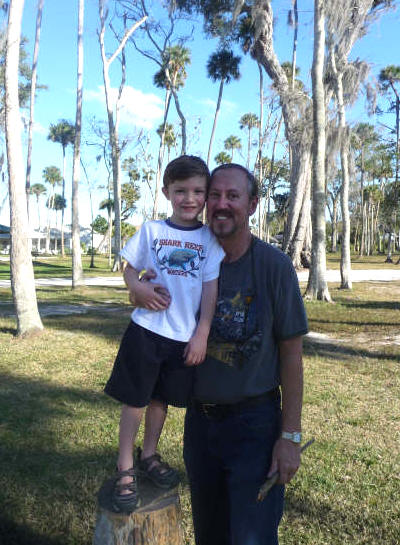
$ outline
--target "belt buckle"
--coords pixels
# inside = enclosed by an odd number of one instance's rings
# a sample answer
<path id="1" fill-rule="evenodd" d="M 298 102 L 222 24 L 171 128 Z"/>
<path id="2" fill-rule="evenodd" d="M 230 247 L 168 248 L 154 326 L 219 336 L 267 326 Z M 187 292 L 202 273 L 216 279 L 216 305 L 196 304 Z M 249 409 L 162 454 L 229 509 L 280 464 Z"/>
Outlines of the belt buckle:
<path id="1" fill-rule="evenodd" d="M 214 404 L 202 404 L 201 406 L 202 410 L 206 417 L 211 418 L 213 417 L 213 409 L 218 405 Z M 214 416 L 215 418 L 215 414 L 214 412 Z"/>

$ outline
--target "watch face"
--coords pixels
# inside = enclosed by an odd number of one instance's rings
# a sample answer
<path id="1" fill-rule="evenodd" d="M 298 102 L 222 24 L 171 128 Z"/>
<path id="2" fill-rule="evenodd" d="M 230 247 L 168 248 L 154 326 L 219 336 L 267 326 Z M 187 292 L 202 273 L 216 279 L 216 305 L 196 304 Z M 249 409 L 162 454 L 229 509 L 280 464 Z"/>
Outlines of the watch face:
<path id="1" fill-rule="evenodd" d="M 301 433 L 299 432 L 282 432 L 282 438 L 289 440 L 295 443 L 301 443 Z"/>

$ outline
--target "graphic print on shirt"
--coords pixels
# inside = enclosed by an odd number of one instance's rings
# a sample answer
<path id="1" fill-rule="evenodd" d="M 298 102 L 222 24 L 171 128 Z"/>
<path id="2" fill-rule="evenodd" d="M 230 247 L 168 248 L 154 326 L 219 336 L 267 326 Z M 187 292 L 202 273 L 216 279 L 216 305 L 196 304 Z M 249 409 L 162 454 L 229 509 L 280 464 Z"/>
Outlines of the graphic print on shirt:
<path id="1" fill-rule="evenodd" d="M 153 244 L 151 248 L 154 253 L 156 261 L 161 271 L 165 271 L 168 274 L 173 275 L 199 277 L 200 262 L 206 258 L 205 251 L 203 245 L 187 241 L 168 239 L 154 239 Z"/>
<path id="2" fill-rule="evenodd" d="M 256 298 L 254 293 L 249 291 L 244 293 L 240 291 L 234 291 L 226 292 L 223 297 L 218 298 L 216 309 L 212 324 L 207 350 L 207 355 L 216 359 L 229 366 L 241 368 L 247 360 L 259 350 L 261 344 L 262 332 L 258 329 L 257 310 Z"/>

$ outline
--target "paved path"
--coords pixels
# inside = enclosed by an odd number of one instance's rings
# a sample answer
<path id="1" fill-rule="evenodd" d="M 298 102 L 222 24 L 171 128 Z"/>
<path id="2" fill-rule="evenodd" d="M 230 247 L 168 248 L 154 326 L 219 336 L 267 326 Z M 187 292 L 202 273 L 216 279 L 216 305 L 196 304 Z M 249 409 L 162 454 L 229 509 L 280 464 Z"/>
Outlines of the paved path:
<path id="1" fill-rule="evenodd" d="M 353 282 L 372 281 L 392 281 L 396 280 L 400 281 L 400 265 L 398 269 L 381 269 L 353 270 L 351 274 L 351 278 Z M 116 287 L 125 285 L 122 277 L 91 277 L 85 278 L 85 285 L 90 286 L 103 286 Z M 40 278 L 35 281 L 37 286 L 50 286 L 71 287 L 71 279 L 65 278 L 55 278 Z M 340 282 L 340 270 L 327 270 L 327 282 Z M 298 277 L 300 282 L 306 282 L 308 278 L 308 270 L 298 272 Z M 0 280 L 0 288 L 6 288 L 10 287 L 10 280 Z"/>

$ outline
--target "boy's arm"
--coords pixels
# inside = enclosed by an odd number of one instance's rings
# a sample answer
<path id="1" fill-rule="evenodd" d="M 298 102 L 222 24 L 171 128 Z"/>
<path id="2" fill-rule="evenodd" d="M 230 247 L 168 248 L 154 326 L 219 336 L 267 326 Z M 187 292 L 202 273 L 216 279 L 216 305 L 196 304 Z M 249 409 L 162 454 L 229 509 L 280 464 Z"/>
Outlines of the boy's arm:
<path id="1" fill-rule="evenodd" d="M 137 270 L 128 263 L 124 271 L 123 277 L 129 291 L 129 296 L 130 302 L 136 306 L 156 311 L 165 310 L 170 305 L 170 297 L 168 291 L 161 284 L 157 284 L 150 282 L 141 282 L 139 279 L 139 271 Z M 155 277 L 155 273 L 149 270 L 146 274 L 147 278 Z"/>
<path id="2" fill-rule="evenodd" d="M 188 343 L 184 352 L 185 361 L 186 365 L 198 365 L 205 359 L 207 347 L 207 342 L 216 305 L 218 286 L 218 278 L 207 282 L 203 282 L 202 287 L 202 293 L 200 309 L 200 317 L 195 331 Z"/>

